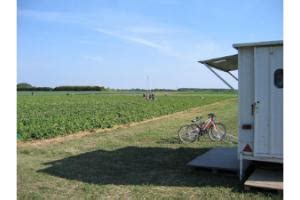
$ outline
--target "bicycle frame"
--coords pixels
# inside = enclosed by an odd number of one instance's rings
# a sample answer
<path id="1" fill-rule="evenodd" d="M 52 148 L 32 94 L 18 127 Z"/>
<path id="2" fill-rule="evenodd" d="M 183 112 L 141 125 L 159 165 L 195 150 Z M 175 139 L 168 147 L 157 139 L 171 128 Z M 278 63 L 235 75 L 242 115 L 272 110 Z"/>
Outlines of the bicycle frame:
<path id="1" fill-rule="evenodd" d="M 216 128 L 216 126 L 215 122 L 214 117 L 211 117 L 205 121 L 200 128 L 201 128 L 201 131 L 205 131 L 212 127 Z"/>

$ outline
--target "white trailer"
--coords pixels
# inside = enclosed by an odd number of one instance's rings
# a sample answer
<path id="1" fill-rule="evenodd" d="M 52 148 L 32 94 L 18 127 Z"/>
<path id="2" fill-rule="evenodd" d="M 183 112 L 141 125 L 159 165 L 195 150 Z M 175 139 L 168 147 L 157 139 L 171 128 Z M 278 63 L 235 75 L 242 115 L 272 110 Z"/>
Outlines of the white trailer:
<path id="1" fill-rule="evenodd" d="M 213 70 L 213 68 L 226 72 L 238 80 L 239 98 L 238 142 L 237 153 L 238 159 L 240 164 L 239 169 L 239 175 L 241 180 L 247 168 L 252 161 L 258 161 L 278 163 L 283 163 L 283 41 L 269 41 L 267 42 L 245 43 L 235 44 L 232 46 L 238 50 L 238 54 L 205 60 L 199 62 L 203 64 L 207 67 L 230 88 L 234 88 L 229 83 Z M 238 79 L 229 71 L 238 70 Z"/>
<path id="2" fill-rule="evenodd" d="M 238 132 L 239 130 L 238 152 L 240 163 L 240 178 L 242 178 L 250 160 L 269 162 L 283 163 L 283 41 L 272 41 L 270 42 L 248 43 L 232 45 L 238 50 L 239 100 L 239 117 Z"/>

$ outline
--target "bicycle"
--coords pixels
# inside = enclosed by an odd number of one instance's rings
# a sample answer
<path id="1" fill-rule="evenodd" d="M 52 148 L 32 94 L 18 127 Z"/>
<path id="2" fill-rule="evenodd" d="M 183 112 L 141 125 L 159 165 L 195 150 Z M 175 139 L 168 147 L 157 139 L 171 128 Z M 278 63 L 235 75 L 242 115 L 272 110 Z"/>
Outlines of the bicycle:
<path id="1" fill-rule="evenodd" d="M 199 141 L 200 136 L 202 136 L 206 134 L 208 134 L 210 139 L 213 141 L 221 141 L 225 139 L 226 133 L 226 128 L 224 124 L 215 121 L 216 116 L 212 113 L 208 113 L 208 118 L 206 121 L 202 121 L 202 117 L 197 117 L 191 121 L 192 123 L 193 124 L 188 124 L 181 127 L 178 131 L 178 136 L 180 140 L 184 143 L 191 143 L 197 140 Z"/>

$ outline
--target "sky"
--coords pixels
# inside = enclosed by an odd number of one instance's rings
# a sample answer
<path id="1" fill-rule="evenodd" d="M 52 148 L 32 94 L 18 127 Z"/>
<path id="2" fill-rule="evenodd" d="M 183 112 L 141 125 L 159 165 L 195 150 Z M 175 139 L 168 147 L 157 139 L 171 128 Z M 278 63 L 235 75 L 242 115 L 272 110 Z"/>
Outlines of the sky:
<path id="1" fill-rule="evenodd" d="M 184 88 L 226 88 L 228 87 L 204 66 L 196 61 L 238 53 L 231 45 L 235 43 L 279 40 L 283 40 L 283 4 L 282 0 L 182 0 L 40 0 L 18 0 L 17 4 L 17 82 L 27 82 L 35 86 L 84 85 L 98 85 L 110 88 L 128 89 L 133 88 L 167 88 L 171 89 Z M 224 72 L 217 71 L 231 84 L 237 89 L 237 81 Z"/>

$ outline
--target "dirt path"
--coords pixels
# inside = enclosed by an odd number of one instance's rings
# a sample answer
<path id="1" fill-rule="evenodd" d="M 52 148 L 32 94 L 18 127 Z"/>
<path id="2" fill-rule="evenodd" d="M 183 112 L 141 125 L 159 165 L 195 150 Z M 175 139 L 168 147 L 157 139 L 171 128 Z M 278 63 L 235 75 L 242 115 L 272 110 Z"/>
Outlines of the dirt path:
<path id="1" fill-rule="evenodd" d="M 234 100 L 232 99 L 225 99 L 227 100 L 220 101 L 215 103 L 209 104 L 199 107 L 191 108 L 187 110 L 174 113 L 153 118 L 138 122 L 132 122 L 127 124 L 117 125 L 116 125 L 112 128 L 100 129 L 96 129 L 78 132 L 63 136 L 58 136 L 54 138 L 45 139 L 30 141 L 18 141 L 17 144 L 18 147 L 34 146 L 47 145 L 57 143 L 61 143 L 63 142 L 81 138 L 87 136 L 92 135 L 96 133 L 102 133 L 109 132 L 120 129 L 125 129 L 139 125 L 144 124 L 151 122 L 169 118 L 173 118 L 178 116 L 184 114 L 184 113 L 195 114 L 200 112 L 207 107 L 215 106 L 218 105 L 223 104 L 226 102 Z"/>

